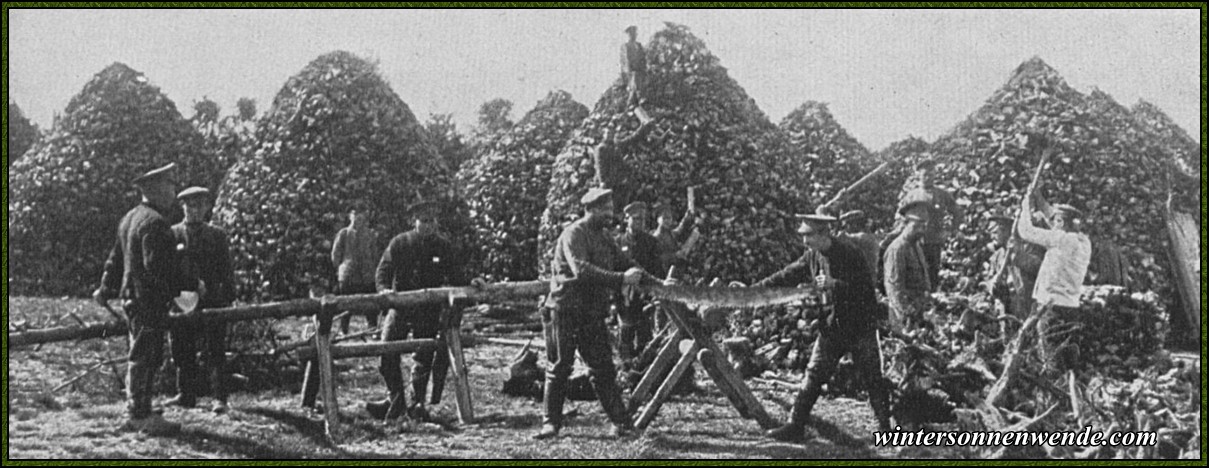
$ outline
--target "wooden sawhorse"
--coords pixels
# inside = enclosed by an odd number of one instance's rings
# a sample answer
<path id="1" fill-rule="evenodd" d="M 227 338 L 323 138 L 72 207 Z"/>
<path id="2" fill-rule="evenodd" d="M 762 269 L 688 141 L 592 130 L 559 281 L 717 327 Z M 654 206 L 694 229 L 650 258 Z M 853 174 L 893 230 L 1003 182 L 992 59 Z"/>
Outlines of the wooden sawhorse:
<path id="1" fill-rule="evenodd" d="M 676 330 L 661 350 L 636 387 L 631 397 L 629 411 L 639 411 L 634 424 L 640 429 L 648 426 L 661 406 L 670 396 L 674 387 L 695 360 L 699 362 L 718 387 L 743 417 L 753 419 L 764 429 L 770 429 L 779 425 L 768 414 L 727 360 L 701 319 L 682 303 L 663 301 L 661 305 L 671 319 Z M 680 342 L 688 337 L 692 340 L 688 350 L 677 360 L 676 356 L 680 351 Z M 659 378 L 669 366 L 673 366 L 666 378 L 660 383 Z M 652 396 L 651 392 L 658 383 L 658 388 Z"/>
<path id="2" fill-rule="evenodd" d="M 462 322 L 462 309 L 453 307 L 445 308 L 441 315 L 441 336 L 437 339 L 402 340 L 384 342 L 348 344 L 331 344 L 331 332 L 333 317 L 337 314 L 334 305 L 325 302 L 321 311 L 314 316 L 316 333 L 313 346 L 299 349 L 298 357 L 308 362 L 303 384 L 302 401 L 303 406 L 313 406 L 317 389 L 324 405 L 325 433 L 333 442 L 338 440 L 339 410 L 337 404 L 332 363 L 333 359 L 378 356 L 394 353 L 410 353 L 433 349 L 443 349 L 450 354 L 450 374 L 447 378 L 452 380 L 460 424 L 472 424 L 474 419 L 473 410 L 460 330 Z M 313 384 L 317 373 L 318 385 Z"/>

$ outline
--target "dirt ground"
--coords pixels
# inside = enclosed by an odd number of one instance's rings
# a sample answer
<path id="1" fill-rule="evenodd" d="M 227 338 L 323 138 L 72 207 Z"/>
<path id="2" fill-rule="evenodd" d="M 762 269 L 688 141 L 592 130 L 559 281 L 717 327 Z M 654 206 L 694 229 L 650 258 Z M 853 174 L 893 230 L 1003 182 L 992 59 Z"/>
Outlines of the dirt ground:
<path id="1" fill-rule="evenodd" d="M 208 412 L 209 397 L 194 409 L 165 408 L 164 418 L 185 424 L 181 434 L 157 439 L 119 430 L 125 416 L 121 382 L 125 364 L 104 362 L 125 355 L 126 341 L 120 337 L 10 349 L 7 355 L 8 448 L 6 459 L 503 459 L 820 459 L 961 458 L 964 454 L 874 447 L 872 443 L 873 416 L 866 402 L 842 398 L 822 399 L 816 407 L 811 439 L 804 443 L 783 443 L 764 438 L 756 422 L 741 418 L 711 382 L 701 380 L 697 394 L 673 398 L 641 436 L 632 440 L 609 439 L 607 422 L 597 402 L 570 402 L 566 410 L 580 414 L 569 420 L 561 438 L 549 442 L 530 439 L 541 420 L 541 402 L 504 396 L 500 391 L 517 348 L 503 345 L 481 345 L 466 350 L 476 422 L 458 425 L 451 388 L 446 389 L 445 402 L 430 409 L 440 424 L 406 421 L 385 423 L 371 419 L 362 406 L 366 399 L 382 398 L 384 391 L 375 358 L 337 361 L 338 389 L 342 430 L 335 445 L 324 436 L 323 415 L 299 406 L 299 382 L 259 391 L 237 391 L 231 398 L 231 411 L 223 416 Z M 15 323 L 33 328 L 106 319 L 98 307 L 80 299 L 10 298 L 10 330 Z M 785 421 L 792 397 L 791 390 L 748 382 L 773 418 Z M 285 335 L 299 336 L 303 321 L 281 321 L 276 328 Z M 157 404 L 170 396 L 170 380 L 164 380 L 166 391 L 155 399 Z M 56 387 L 82 374 L 78 380 L 55 391 Z M 363 324 L 355 318 L 354 330 Z"/>

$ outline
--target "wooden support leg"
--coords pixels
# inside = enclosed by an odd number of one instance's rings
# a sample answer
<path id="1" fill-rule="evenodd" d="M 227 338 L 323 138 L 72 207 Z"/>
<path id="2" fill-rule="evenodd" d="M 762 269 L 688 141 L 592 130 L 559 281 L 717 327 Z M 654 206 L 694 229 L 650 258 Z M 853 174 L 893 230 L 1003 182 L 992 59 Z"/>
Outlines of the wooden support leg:
<path id="1" fill-rule="evenodd" d="M 676 385 L 691 365 L 700 347 L 698 343 L 694 341 L 687 352 L 682 355 L 667 377 L 662 383 L 652 399 L 642 410 L 639 414 L 635 422 L 635 426 L 641 429 L 647 427 L 654 417 L 658 410 L 670 395 Z M 674 342 L 678 347 L 678 341 Z"/>
<path id="2" fill-rule="evenodd" d="M 675 363 L 678 353 L 679 342 L 688 336 L 682 331 L 678 329 L 664 345 L 654 361 L 648 368 L 645 374 L 633 391 L 630 400 L 629 411 L 633 412 L 646 403 L 651 393 L 659 382 L 659 379 L 667 369 Z"/>
<path id="3" fill-rule="evenodd" d="M 444 321 L 446 326 L 443 331 L 447 350 L 437 350 L 437 352 L 449 352 L 450 368 L 454 382 L 455 400 L 461 425 L 472 424 L 474 420 L 470 389 L 463 351 L 460 330 L 462 311 L 457 308 L 451 307 L 444 310 L 447 316 Z"/>
<path id="4" fill-rule="evenodd" d="M 339 426 L 339 410 L 335 393 L 331 349 L 331 337 L 332 315 L 326 309 L 315 316 L 316 328 L 315 342 L 320 381 L 320 392 L 323 397 L 326 426 L 325 431 L 328 438 L 334 442 L 338 440 Z"/>
<path id="5" fill-rule="evenodd" d="M 723 357 L 724 355 L 698 317 L 681 303 L 671 303 L 667 309 L 669 316 L 680 328 L 688 333 L 700 347 L 710 352 L 703 355 L 702 365 L 711 378 L 728 397 L 742 416 L 755 419 L 763 428 L 777 427 L 776 421 L 771 418 L 743 381 L 737 372 Z"/>
<path id="6" fill-rule="evenodd" d="M 318 393 L 319 385 L 318 369 L 316 365 L 316 361 L 312 359 L 306 361 L 304 377 L 303 378 L 301 396 L 301 406 L 311 408 L 315 407 L 316 397 Z M 311 341 L 314 342 L 316 338 L 312 337 Z"/>

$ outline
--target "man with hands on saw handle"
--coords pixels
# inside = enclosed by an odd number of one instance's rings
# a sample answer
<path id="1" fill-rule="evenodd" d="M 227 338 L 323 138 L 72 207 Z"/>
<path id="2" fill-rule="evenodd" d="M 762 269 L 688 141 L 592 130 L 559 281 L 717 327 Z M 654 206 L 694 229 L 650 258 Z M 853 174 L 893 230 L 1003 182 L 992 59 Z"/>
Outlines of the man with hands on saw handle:
<path id="1" fill-rule="evenodd" d="M 584 216 L 564 229 L 556 242 L 552 264 L 551 292 L 543 311 L 543 327 L 547 345 L 547 360 L 552 364 L 546 375 L 543 422 L 540 431 L 533 437 L 540 440 L 557 437 L 562 427 L 563 407 L 577 351 L 589 369 L 590 380 L 605 412 L 614 426 L 613 435 L 627 438 L 637 433 L 622 397 L 617 381 L 606 320 L 611 297 L 624 287 L 661 283 L 658 279 L 630 262 L 606 230 L 614 215 L 613 191 L 608 189 L 592 188 L 580 199 L 585 211 Z"/>
<path id="2" fill-rule="evenodd" d="M 810 214 L 796 216 L 802 221 L 798 231 L 808 249 L 801 257 L 777 273 L 756 283 L 752 287 L 793 287 L 808 284 L 823 290 L 823 308 L 820 332 L 814 344 L 803 387 L 796 397 L 789 423 L 766 433 L 769 438 L 786 441 L 796 441 L 805 438 L 805 426 L 815 403 L 822 392 L 822 387 L 831 377 L 841 357 L 850 352 L 860 378 L 869 392 L 871 404 L 880 430 L 890 431 L 890 413 L 887 389 L 881 373 L 876 326 L 879 310 L 870 273 L 860 250 L 848 243 L 838 241 L 832 235 L 831 226 L 838 220 L 832 216 Z M 731 286 L 743 286 L 734 281 Z"/>

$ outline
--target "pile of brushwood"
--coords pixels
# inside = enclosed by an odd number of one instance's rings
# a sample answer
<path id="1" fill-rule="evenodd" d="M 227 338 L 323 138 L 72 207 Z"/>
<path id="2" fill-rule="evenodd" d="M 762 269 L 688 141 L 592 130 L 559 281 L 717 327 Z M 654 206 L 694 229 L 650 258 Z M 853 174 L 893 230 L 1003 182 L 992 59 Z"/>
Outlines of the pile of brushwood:
<path id="1" fill-rule="evenodd" d="M 575 101 L 566 91 L 555 91 L 550 93 L 516 124 L 477 149 L 478 155 L 463 163 L 457 175 L 458 185 L 470 209 L 478 255 L 473 260 L 485 277 L 494 281 L 535 279 L 538 275 L 538 257 L 537 234 L 551 179 L 550 174 L 556 156 L 588 113 L 588 108 Z"/>
<path id="2" fill-rule="evenodd" d="M 203 150 L 201 137 L 159 88 L 141 73 L 116 62 L 95 75 L 70 101 L 50 132 L 10 166 L 9 191 L 9 283 L 16 294 L 85 295 L 98 285 L 103 263 L 115 240 L 116 226 L 124 214 L 141 200 L 132 180 L 143 173 L 171 162 L 178 164 L 177 182 L 180 186 L 199 185 L 214 189 L 222 175 L 211 154 Z M 180 212 L 167 213 L 172 223 L 179 219 Z"/>
<path id="3" fill-rule="evenodd" d="M 794 213 L 802 208 L 806 177 L 801 157 L 787 150 L 788 142 L 701 41 L 683 26 L 671 24 L 656 33 L 647 46 L 648 70 L 645 111 L 656 120 L 650 132 L 633 145 L 624 149 L 628 170 L 624 171 L 626 182 L 615 190 L 615 205 L 621 207 L 633 201 L 670 203 L 679 214 L 687 208 L 686 188 L 699 185 L 696 195 L 702 237 L 684 273 L 693 277 L 716 276 L 747 281 L 769 274 L 792 258 L 786 247 L 796 242 Z M 539 237 L 541 258 L 539 268 L 548 268 L 552 245 L 564 226 L 583 214 L 578 200 L 594 183 L 593 154 L 606 127 L 612 126 L 622 138 L 632 134 L 640 121 L 626 106 L 626 82 L 620 78 L 605 93 L 555 160 Z"/>
<path id="4" fill-rule="evenodd" d="M 316 290 L 330 290 L 335 275 L 329 257 L 333 237 L 345 225 L 350 208 L 370 213 L 371 226 L 378 231 L 383 245 L 395 234 L 411 229 L 405 207 L 419 200 L 445 200 L 448 196 L 451 174 L 436 155 L 422 127 L 408 107 L 379 75 L 375 64 L 343 51 L 320 56 L 287 81 L 257 126 L 257 147 L 234 164 L 223 184 L 216 204 L 215 221 L 229 232 L 237 282 L 242 298 L 275 299 L 304 297 Z M 458 209 L 446 210 L 455 219 Z M 441 221 L 457 226 L 457 219 Z"/>

